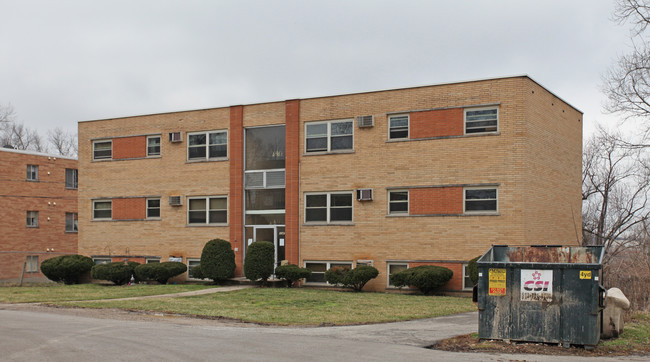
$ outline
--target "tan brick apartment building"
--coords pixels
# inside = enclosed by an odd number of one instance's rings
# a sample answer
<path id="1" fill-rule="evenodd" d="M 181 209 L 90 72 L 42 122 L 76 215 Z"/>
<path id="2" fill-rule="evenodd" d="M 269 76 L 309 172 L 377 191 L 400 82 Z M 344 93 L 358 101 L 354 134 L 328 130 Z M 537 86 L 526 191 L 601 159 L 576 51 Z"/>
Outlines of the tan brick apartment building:
<path id="1" fill-rule="evenodd" d="M 377 291 L 389 287 L 389 272 L 424 264 L 444 265 L 455 272 L 446 289 L 456 291 L 466 289 L 463 264 L 495 244 L 578 244 L 581 227 L 581 179 L 582 113 L 526 76 L 504 78 L 343 95 L 82 122 L 79 127 L 80 192 L 79 196 L 80 252 L 99 260 L 121 260 L 125 258 L 142 262 L 180 260 L 194 267 L 206 242 L 214 237 L 230 240 L 237 259 L 237 273 L 241 275 L 246 246 L 254 240 L 275 242 L 277 263 L 283 260 L 313 269 L 309 283 L 323 284 L 325 270 L 334 265 L 373 264 L 381 274 L 366 287 Z"/>
<path id="2" fill-rule="evenodd" d="M 40 264 L 43 260 L 59 255 L 77 253 L 77 159 L 34 152 L 0 148 L 0 281 L 13 282 L 19 281 L 22 275 L 25 281 L 43 281 L 47 279 L 40 272 Z"/>

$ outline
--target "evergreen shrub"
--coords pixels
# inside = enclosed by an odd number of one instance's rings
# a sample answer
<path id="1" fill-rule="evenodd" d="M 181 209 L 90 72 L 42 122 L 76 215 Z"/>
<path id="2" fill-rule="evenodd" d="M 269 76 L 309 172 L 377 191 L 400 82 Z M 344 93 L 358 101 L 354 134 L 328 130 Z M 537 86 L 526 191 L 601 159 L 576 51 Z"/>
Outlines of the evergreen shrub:
<path id="1" fill-rule="evenodd" d="M 226 280 L 233 277 L 236 268 L 235 259 L 235 254 L 231 247 L 231 243 L 222 239 L 213 239 L 206 243 L 202 251 L 200 265 L 192 269 L 194 270 L 199 269 L 202 276 L 201 278 L 207 278 L 212 279 L 215 283 Z M 192 277 L 198 278 L 194 272 Z"/>
<path id="2" fill-rule="evenodd" d="M 187 270 L 187 266 L 183 263 L 179 262 L 165 262 L 161 263 L 156 263 L 142 264 L 135 267 L 135 274 L 139 280 L 146 281 L 155 281 L 161 284 L 166 284 L 169 279 L 183 273 Z"/>
<path id="3" fill-rule="evenodd" d="M 67 285 L 72 284 L 78 284 L 80 279 L 84 274 L 88 273 L 95 264 L 91 258 L 84 256 L 75 254 L 73 255 L 64 255 L 45 260 L 41 264 L 41 272 L 49 279 L 56 282 L 62 282 Z"/>
<path id="4" fill-rule="evenodd" d="M 392 284 L 398 287 L 411 286 L 417 287 L 423 294 L 428 295 L 445 285 L 453 277 L 453 272 L 449 269 L 444 267 L 429 265 L 422 265 L 395 273 L 390 276 Z"/>
<path id="5" fill-rule="evenodd" d="M 260 280 L 265 285 L 267 280 L 273 273 L 274 265 L 274 253 L 275 249 L 273 243 L 266 241 L 257 241 L 259 242 L 254 242 L 248 246 L 246 253 L 244 264 L 244 273 L 247 278 L 252 281 Z"/>
<path id="6" fill-rule="evenodd" d="M 306 268 L 302 268 L 296 265 L 292 264 L 278 266 L 275 270 L 275 275 L 281 279 L 285 279 L 287 283 L 287 287 L 291 288 L 293 284 L 301 279 L 307 278 L 311 275 L 312 271 Z"/>

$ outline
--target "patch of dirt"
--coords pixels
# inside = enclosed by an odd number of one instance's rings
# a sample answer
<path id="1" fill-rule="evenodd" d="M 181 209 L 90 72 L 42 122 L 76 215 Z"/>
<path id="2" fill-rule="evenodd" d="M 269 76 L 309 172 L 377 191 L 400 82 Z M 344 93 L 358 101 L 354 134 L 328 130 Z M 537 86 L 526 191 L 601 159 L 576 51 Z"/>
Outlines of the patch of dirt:
<path id="1" fill-rule="evenodd" d="M 538 343 L 514 342 L 507 343 L 501 340 L 491 340 L 479 341 L 479 339 L 471 334 L 468 334 L 441 341 L 436 344 L 428 347 L 432 349 L 457 352 L 495 353 L 518 354 L 529 354 L 562 355 L 592 357 L 646 355 L 650 355 L 650 346 L 646 346 L 639 349 L 620 348 L 609 346 L 597 346 L 592 350 L 588 350 L 581 346 L 572 346 L 568 348 L 563 347 L 556 344 Z"/>

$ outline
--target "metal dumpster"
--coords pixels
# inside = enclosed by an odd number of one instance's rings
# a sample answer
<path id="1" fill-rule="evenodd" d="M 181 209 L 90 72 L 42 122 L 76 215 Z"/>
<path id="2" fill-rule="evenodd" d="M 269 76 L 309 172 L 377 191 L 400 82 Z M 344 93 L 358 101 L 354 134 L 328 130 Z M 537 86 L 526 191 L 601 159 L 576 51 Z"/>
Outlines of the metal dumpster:
<path id="1" fill-rule="evenodd" d="M 596 345 L 599 341 L 601 328 L 601 312 L 604 304 L 605 290 L 601 285 L 602 279 L 602 247 L 538 246 L 494 246 L 477 261 L 479 276 L 477 301 L 479 312 L 479 338 L 534 342 L 557 343 L 567 347 L 572 344 L 590 347 Z"/>

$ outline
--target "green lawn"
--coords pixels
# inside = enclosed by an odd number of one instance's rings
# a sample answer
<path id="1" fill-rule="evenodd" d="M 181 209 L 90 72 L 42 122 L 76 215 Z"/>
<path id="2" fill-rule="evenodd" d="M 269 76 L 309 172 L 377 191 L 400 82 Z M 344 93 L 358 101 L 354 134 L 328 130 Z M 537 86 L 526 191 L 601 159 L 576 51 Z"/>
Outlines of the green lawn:
<path id="1" fill-rule="evenodd" d="M 33 287 L 0 287 L 0 303 L 19 303 L 73 301 L 80 300 L 110 299 L 141 296 L 169 294 L 203 289 L 216 286 L 192 285 L 144 285 L 122 286 L 91 284 L 68 285 L 58 284 L 46 284 L 48 285 Z"/>
<path id="2" fill-rule="evenodd" d="M 470 298 L 442 297 L 380 293 L 360 293 L 310 289 L 304 288 L 254 288 L 243 290 L 188 297 L 146 299 L 148 300 L 54 303 L 58 305 L 95 308 L 112 308 L 228 318 L 250 322 L 283 325 L 339 325 L 373 323 L 399 321 L 447 315 L 477 310 Z"/>

